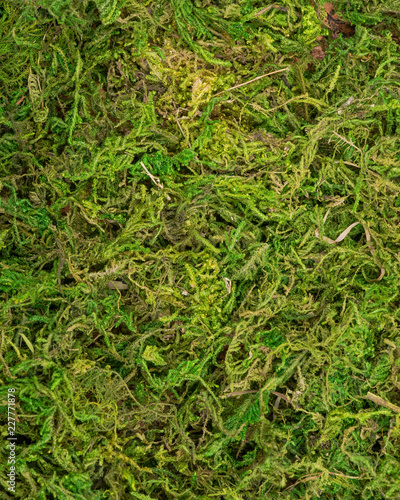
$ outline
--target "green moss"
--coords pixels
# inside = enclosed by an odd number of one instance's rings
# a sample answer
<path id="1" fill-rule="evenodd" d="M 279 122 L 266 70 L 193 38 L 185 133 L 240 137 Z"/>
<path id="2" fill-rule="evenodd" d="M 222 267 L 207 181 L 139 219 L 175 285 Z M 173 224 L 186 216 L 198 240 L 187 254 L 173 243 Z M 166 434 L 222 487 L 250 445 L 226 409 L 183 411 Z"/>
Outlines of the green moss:
<path id="1" fill-rule="evenodd" d="M 9 0 L 0 7 L 0 189 L 1 399 L 6 401 L 8 387 L 17 389 L 17 498 L 114 499 L 212 499 L 316 498 L 350 500 L 399 497 L 399 421 L 396 413 L 366 396 L 373 394 L 399 407 L 398 380 L 400 362 L 399 297 L 400 104 L 398 74 L 399 9 L 396 1 L 367 4 L 358 0 L 334 2 L 338 17 L 357 26 L 353 37 L 333 36 L 322 22 L 324 2 L 286 1 L 269 7 L 257 0 L 235 1 L 43 1 L 39 3 Z M 0 483 L 6 491 L 7 450 L 3 447 Z M 0 411 L 3 436 L 7 436 L 7 413 L 4 405 Z"/>

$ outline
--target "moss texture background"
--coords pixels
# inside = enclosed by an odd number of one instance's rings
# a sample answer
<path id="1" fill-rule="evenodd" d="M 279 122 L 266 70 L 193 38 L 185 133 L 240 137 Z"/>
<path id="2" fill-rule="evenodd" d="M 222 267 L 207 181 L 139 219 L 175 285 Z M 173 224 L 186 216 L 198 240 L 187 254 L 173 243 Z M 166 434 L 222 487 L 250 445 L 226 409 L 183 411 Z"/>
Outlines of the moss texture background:
<path id="1" fill-rule="evenodd" d="M 302 0 L 281 0 L 272 6 L 257 0 L 143 0 L 6 0 L 0 6 L 0 165 L 1 420 L 3 437 L 7 436 L 7 389 L 14 386 L 17 400 L 17 494 L 6 493 L 7 451 L 2 446 L 0 466 L 2 498 L 75 500 L 126 499 L 150 500 L 357 499 L 400 499 L 400 316 L 399 312 L 400 186 L 400 1 L 337 0 L 334 5 Z"/>

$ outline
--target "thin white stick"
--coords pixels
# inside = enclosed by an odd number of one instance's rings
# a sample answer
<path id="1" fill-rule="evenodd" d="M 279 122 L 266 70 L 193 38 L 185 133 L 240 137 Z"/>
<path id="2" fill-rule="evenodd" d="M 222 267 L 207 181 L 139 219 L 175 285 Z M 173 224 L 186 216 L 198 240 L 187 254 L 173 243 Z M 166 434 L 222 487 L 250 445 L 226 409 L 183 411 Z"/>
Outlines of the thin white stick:
<path id="1" fill-rule="evenodd" d="M 273 71 L 275 72 L 268 73 L 260 76 L 248 81 L 225 90 L 213 95 L 212 97 L 215 97 L 219 95 L 241 87 L 258 80 L 265 77 L 278 73 L 282 72 L 287 71 L 290 69 L 288 68 L 284 68 L 284 69 Z"/>
<path id="2" fill-rule="evenodd" d="M 362 152 L 353 142 L 349 141 L 345 138 L 340 135 L 334 131 L 333 130 L 333 134 L 340 138 L 342 140 L 346 143 L 358 150 L 360 153 Z"/>
<path id="3" fill-rule="evenodd" d="M 154 184 L 160 189 L 163 189 L 164 187 L 162 183 L 161 184 L 160 179 L 153 176 L 146 167 L 142 161 L 141 160 L 141 165 L 145 172 L 149 177 Z M 172 199 L 167 195 L 166 195 L 168 200 Z"/>

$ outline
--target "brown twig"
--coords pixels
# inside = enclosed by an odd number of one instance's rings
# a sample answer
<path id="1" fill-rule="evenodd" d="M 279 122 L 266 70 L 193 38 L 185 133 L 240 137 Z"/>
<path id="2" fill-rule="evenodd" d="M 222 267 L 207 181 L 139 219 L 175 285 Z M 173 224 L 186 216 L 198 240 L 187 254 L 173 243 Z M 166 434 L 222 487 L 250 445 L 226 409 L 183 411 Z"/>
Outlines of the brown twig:
<path id="1" fill-rule="evenodd" d="M 379 396 L 377 396 L 369 392 L 368 391 L 366 398 L 372 401 L 377 404 L 385 407 L 397 413 L 400 413 L 400 407 L 397 406 L 385 400 Z"/>
<path id="2" fill-rule="evenodd" d="M 252 393 L 256 393 L 260 391 L 257 390 L 249 390 L 245 391 L 237 391 L 229 393 L 225 395 L 221 395 L 220 398 L 225 398 L 239 396 Z"/>
<path id="3" fill-rule="evenodd" d="M 340 135 L 334 131 L 333 132 L 334 136 L 335 135 L 346 143 L 353 147 L 361 153 L 363 152 L 353 143 L 354 142 L 348 140 Z M 330 142 L 329 140 L 328 142 Z"/>
<path id="4" fill-rule="evenodd" d="M 277 9 L 281 11 L 287 12 L 287 8 L 280 6 L 272 4 L 264 8 L 255 14 L 254 17 L 256 17 L 260 16 L 266 12 L 274 8 L 275 9 Z"/>
<path id="5" fill-rule="evenodd" d="M 284 490 L 282 491 L 286 491 L 292 488 L 292 489 L 300 483 L 316 479 L 319 479 L 323 474 L 323 472 L 321 472 L 315 475 L 310 474 L 306 475 L 302 478 L 292 485 L 291 485 Z M 361 479 L 360 476 L 352 476 L 346 475 L 342 473 L 336 473 L 328 471 L 329 475 L 337 476 L 349 479 Z M 367 479 L 371 479 L 369 478 L 364 478 Z"/>

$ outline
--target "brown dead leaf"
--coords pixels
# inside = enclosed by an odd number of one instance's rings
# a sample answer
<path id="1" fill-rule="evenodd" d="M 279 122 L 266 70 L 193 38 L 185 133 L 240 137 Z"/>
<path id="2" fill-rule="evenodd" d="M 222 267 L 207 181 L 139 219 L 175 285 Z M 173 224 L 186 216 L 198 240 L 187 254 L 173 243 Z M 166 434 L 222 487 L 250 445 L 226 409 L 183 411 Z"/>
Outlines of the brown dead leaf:
<path id="1" fill-rule="evenodd" d="M 355 26 L 350 23 L 351 22 L 341 20 L 335 12 L 333 3 L 324 3 L 323 7 L 326 13 L 326 17 L 324 23 L 332 32 L 332 37 L 337 38 L 340 33 L 346 38 L 352 37 L 355 33 Z"/>
<path id="2" fill-rule="evenodd" d="M 325 57 L 325 53 L 321 45 L 317 45 L 317 46 L 313 48 L 310 54 L 313 58 L 319 60 L 323 60 Z"/>
<path id="3" fill-rule="evenodd" d="M 333 14 L 331 13 L 335 14 L 334 7 L 333 3 L 325 3 L 323 6 L 323 7 L 326 12 L 326 13 Z"/>

